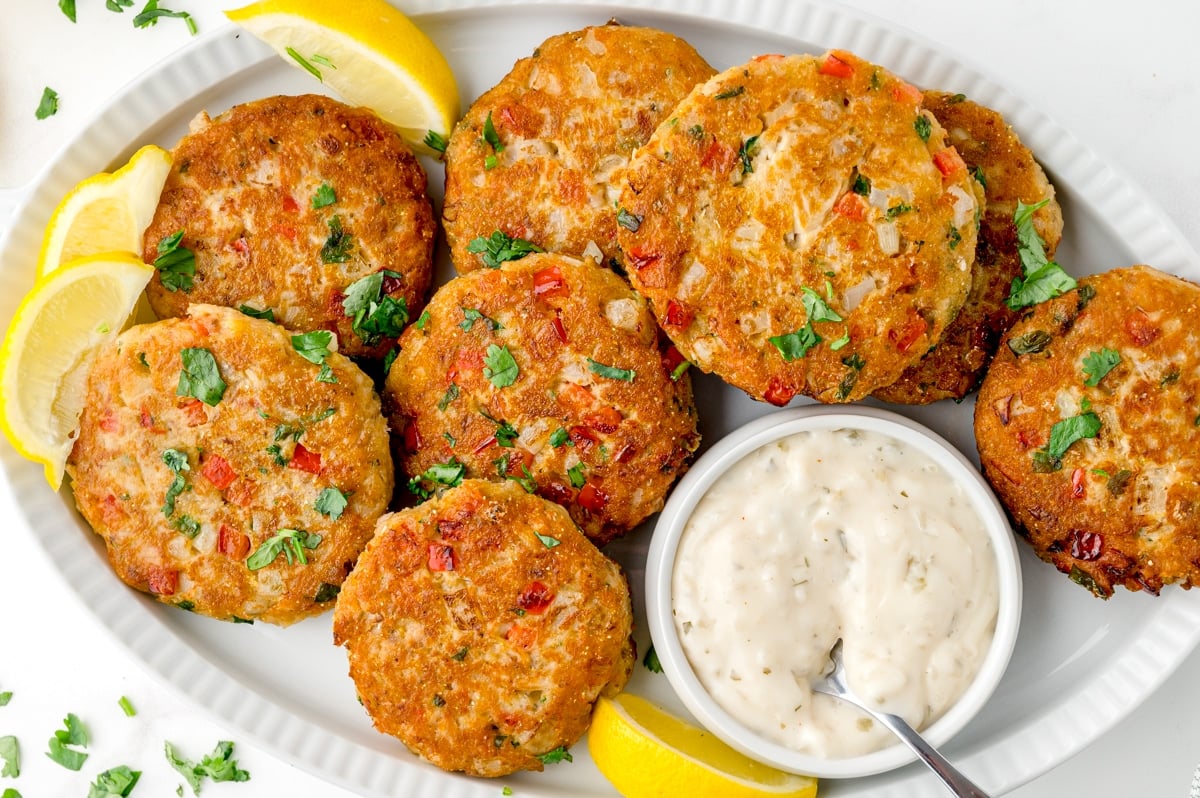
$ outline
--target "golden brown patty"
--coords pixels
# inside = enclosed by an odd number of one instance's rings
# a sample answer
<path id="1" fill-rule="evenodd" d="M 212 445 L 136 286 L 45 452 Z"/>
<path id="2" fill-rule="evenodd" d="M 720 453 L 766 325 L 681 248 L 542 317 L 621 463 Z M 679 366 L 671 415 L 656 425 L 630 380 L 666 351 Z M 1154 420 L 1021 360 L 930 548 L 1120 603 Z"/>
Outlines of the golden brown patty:
<path id="1" fill-rule="evenodd" d="M 633 223 L 620 227 L 619 240 L 633 285 L 650 299 L 656 315 L 683 355 L 758 399 L 784 405 L 798 392 L 829 402 L 853 401 L 894 380 L 935 344 L 966 298 L 976 238 L 977 187 L 933 116 L 921 108 L 922 93 L 880 68 L 839 50 L 820 56 L 764 56 L 724 72 L 694 90 L 632 160 L 620 204 Z"/>
<path id="2" fill-rule="evenodd" d="M 365 109 L 352 108 L 322 96 L 274 97 L 237 106 L 213 120 L 202 114 L 173 151 L 174 162 L 154 218 L 144 236 L 144 260 L 153 264 L 161 241 L 183 230 L 181 245 L 195 253 L 195 273 L 191 288 L 165 285 L 160 272 L 147 288 L 151 304 L 160 317 L 184 315 L 189 302 L 273 310 L 275 320 L 292 329 L 337 331 L 343 354 L 380 356 L 391 346 L 393 328 L 404 321 L 391 302 L 404 302 L 412 315 L 419 311 L 431 280 L 434 224 L 422 169 L 395 129 Z M 353 310 L 371 299 L 384 308 L 378 315 L 369 311 L 356 326 Z M 384 269 L 389 273 L 375 282 L 350 292 L 350 285 Z"/>
<path id="3" fill-rule="evenodd" d="M 1047 257 L 1052 258 L 1062 235 L 1062 215 L 1052 187 L 1038 163 L 999 113 L 965 99 L 962 95 L 926 91 L 924 105 L 946 129 L 949 139 L 978 180 L 982 176 L 986 197 L 973 268 L 971 290 L 960 313 L 937 344 L 920 363 L 907 369 L 894 384 L 876 390 L 874 395 L 886 401 L 909 404 L 924 404 L 946 398 L 960 399 L 977 387 L 1004 333 L 1018 315 L 1004 306 L 1013 280 L 1022 274 L 1013 216 L 1019 200 L 1030 206 L 1047 198 L 1050 202 L 1034 213 L 1034 226 L 1045 243 Z"/>
<path id="4" fill-rule="evenodd" d="M 525 493 L 517 484 L 470 480 L 423 505 L 380 518 L 378 530 L 340 594 L 334 616 L 334 644 L 347 646 L 351 677 L 377 729 L 400 738 L 410 749 L 443 769 L 495 777 L 521 770 L 542 770 L 544 754 L 574 744 L 587 728 L 595 700 L 621 691 L 633 665 L 629 590 L 621 570 L 583 537 L 561 507 Z"/>
<path id="5" fill-rule="evenodd" d="M 188 317 L 130 328 L 99 354 L 90 375 L 79 434 L 67 466 L 79 510 L 106 544 L 113 567 L 122 581 L 163 601 L 221 619 L 263 620 L 285 625 L 327 609 L 390 499 L 394 480 L 386 427 L 371 381 L 349 360 L 333 352 L 326 357 L 328 383 L 317 380 L 323 369 L 300 356 L 283 328 L 224 307 L 193 305 Z M 192 382 L 213 392 L 188 388 Z"/>
<path id="6" fill-rule="evenodd" d="M 428 492 L 439 481 L 419 478 L 431 468 L 442 475 L 441 485 L 461 476 L 520 480 L 523 486 L 567 507 L 575 521 L 594 542 L 603 543 L 630 530 L 663 505 L 664 496 L 698 444 L 697 421 L 688 375 L 677 370 L 679 357 L 661 353 L 658 330 L 644 300 L 608 270 L 561 255 L 532 255 L 496 270 L 473 271 L 444 285 L 429 302 L 428 317 L 407 329 L 385 386 L 385 402 L 394 430 L 405 438 L 404 469 Z"/>
<path id="7" fill-rule="evenodd" d="M 1100 596 L 1107 597 L 1116 585 L 1157 593 L 1163 585 L 1177 582 L 1189 588 L 1200 576 L 1200 286 L 1142 265 L 1083 278 L 1078 289 L 1037 306 L 1009 330 L 981 387 L 975 411 L 975 431 L 984 472 L 1039 556 Z"/>
<path id="8" fill-rule="evenodd" d="M 619 188 L 613 177 L 694 85 L 710 77 L 714 71 L 685 41 L 659 30 L 610 24 L 550 37 L 528 58 L 521 59 L 499 84 L 481 96 L 456 126 L 446 152 L 446 196 L 442 217 L 453 262 L 460 273 L 481 267 L 478 256 L 467 251 L 470 241 L 498 229 L 511 236 L 529 240 L 545 249 L 578 256 L 588 251 L 604 263 L 617 256 L 615 201 Z M 489 116 L 497 140 L 489 142 L 484 130 Z"/>

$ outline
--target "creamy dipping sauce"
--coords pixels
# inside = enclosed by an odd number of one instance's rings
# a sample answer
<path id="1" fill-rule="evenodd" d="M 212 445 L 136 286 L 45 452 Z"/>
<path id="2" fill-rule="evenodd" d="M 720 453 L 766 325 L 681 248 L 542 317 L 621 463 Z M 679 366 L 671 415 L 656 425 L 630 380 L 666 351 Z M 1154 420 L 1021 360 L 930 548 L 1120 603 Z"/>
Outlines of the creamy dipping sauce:
<path id="1" fill-rule="evenodd" d="M 684 652 L 701 683 L 723 709 L 748 728 L 787 748 L 826 758 L 846 758 L 882 749 L 896 742 L 889 732 L 850 704 L 811 691 L 808 685 L 830 667 L 828 654 L 839 635 L 844 641 L 844 659 L 851 688 L 881 709 L 900 715 L 918 730 L 935 721 L 962 695 L 980 668 L 991 644 L 998 611 L 997 561 L 984 524 L 965 492 L 941 466 L 915 447 L 879 432 L 839 429 L 802 432 L 765 445 L 731 466 L 699 501 L 681 536 L 673 570 L 672 597 L 674 621 Z"/>

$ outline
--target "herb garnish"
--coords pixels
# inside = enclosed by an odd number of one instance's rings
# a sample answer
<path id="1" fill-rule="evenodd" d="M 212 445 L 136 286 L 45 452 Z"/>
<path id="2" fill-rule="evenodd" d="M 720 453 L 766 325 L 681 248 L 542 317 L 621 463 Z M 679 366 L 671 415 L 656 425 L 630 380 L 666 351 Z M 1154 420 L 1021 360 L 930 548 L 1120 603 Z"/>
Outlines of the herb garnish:
<path id="1" fill-rule="evenodd" d="M 198 763 L 194 763 L 179 755 L 168 740 L 164 746 L 166 758 L 171 765 L 186 779 L 194 794 L 198 796 L 202 781 L 206 776 L 216 782 L 244 782 L 250 780 L 250 775 L 247 771 L 239 769 L 236 761 L 232 759 L 234 743 L 229 741 L 219 741 L 213 751 L 207 755 Z"/>
<path id="2" fill-rule="evenodd" d="M 241 304 L 238 309 L 243 314 L 256 319 L 263 319 L 271 322 L 275 321 L 273 310 L 270 308 L 259 310 L 251 306 L 245 304 Z"/>
<path id="3" fill-rule="evenodd" d="M 467 247 L 467 252 L 479 255 L 484 267 L 491 269 L 498 268 L 501 263 L 522 258 L 529 254 L 545 252 L 542 248 L 531 242 L 523 239 L 511 237 L 499 230 L 495 230 L 489 238 L 477 237 L 470 242 Z"/>
<path id="4" fill-rule="evenodd" d="M 564 445 L 570 445 L 571 443 L 567 429 L 560 427 L 550 435 L 548 442 L 551 447 L 558 448 Z"/>
<path id="5" fill-rule="evenodd" d="M 327 487 L 322 490 L 318 496 L 314 505 L 316 511 L 334 520 L 338 520 L 348 505 L 348 496 L 336 487 Z"/>
<path id="6" fill-rule="evenodd" d="M 409 318 L 406 300 L 402 297 L 398 298 L 385 294 L 383 289 L 385 277 L 397 278 L 401 275 L 389 270 L 383 270 L 361 278 L 348 286 L 342 305 L 344 315 L 353 319 L 352 328 L 367 347 L 373 345 L 383 338 L 394 338 L 400 335 Z"/>
<path id="7" fill-rule="evenodd" d="M 733 88 L 725 90 L 715 95 L 713 99 L 720 100 L 729 99 L 740 95 L 744 93 L 745 89 L 744 85 L 740 85 Z"/>
<path id="8" fill-rule="evenodd" d="M 861 196 L 869 196 L 871 189 L 871 184 L 869 179 L 860 173 L 856 173 L 855 178 L 852 184 L 851 188 L 854 193 Z"/>
<path id="9" fill-rule="evenodd" d="M 311 199 L 311 206 L 314 210 L 334 204 L 337 200 L 336 193 L 332 187 L 328 182 L 322 182 Z"/>
<path id="10" fill-rule="evenodd" d="M 565 747 L 560 745 L 559 747 L 545 753 L 536 756 L 543 764 L 554 764 L 562 761 L 573 762 L 573 757 Z"/>
<path id="11" fill-rule="evenodd" d="M 174 474 L 172 482 L 166 491 L 162 513 L 169 518 L 174 512 L 176 499 L 186 488 L 186 482 L 182 472 L 190 470 L 189 462 L 186 454 L 170 447 L 162 453 L 161 457 L 163 461 Z"/>
<path id="12" fill-rule="evenodd" d="M 304 551 L 314 549 L 322 542 L 322 536 L 302 530 L 286 528 L 282 528 L 264 542 L 245 561 L 247 568 L 252 571 L 258 570 L 272 564 L 282 552 L 288 564 L 293 565 L 297 562 L 306 565 L 308 561 Z"/>
<path id="13" fill-rule="evenodd" d="M 137 713 L 129 698 L 125 696 L 121 696 L 118 703 L 124 714 L 128 717 L 134 717 Z"/>
<path id="14" fill-rule="evenodd" d="M 844 400 L 852 391 L 860 373 L 866 362 L 857 352 L 847 357 L 842 358 L 842 363 L 850 369 L 840 382 L 836 394 L 838 400 Z"/>
<path id="15" fill-rule="evenodd" d="M 633 382 L 636 376 L 636 371 L 632 369 L 624 369 L 600 363 L 589 357 L 587 359 L 589 370 L 598 375 L 604 377 L 611 379 L 629 382 Z"/>
<path id="16" fill-rule="evenodd" d="M 651 643 L 642 661 L 643 666 L 653 673 L 662 673 L 663 669 L 656 652 L 653 643 Z"/>
<path id="17" fill-rule="evenodd" d="M 1049 300 L 1077 287 L 1077 283 L 1055 262 L 1046 257 L 1043 241 L 1033 225 L 1033 214 L 1049 202 L 1048 198 L 1032 205 L 1027 205 L 1018 200 L 1014 218 L 1018 240 L 1018 247 L 1023 269 L 1023 276 L 1013 280 L 1006 304 L 1011 311 Z"/>
<path id="18" fill-rule="evenodd" d="M 352 236 L 343 229 L 340 215 L 334 215 L 327 222 L 330 233 L 322 247 L 320 255 L 324 263 L 343 263 L 349 261 L 351 248 L 353 244 Z"/>
<path id="19" fill-rule="evenodd" d="M 184 348 L 181 352 L 182 366 L 176 392 L 177 396 L 191 396 L 210 406 L 216 406 L 221 400 L 227 387 L 220 375 L 216 361 L 210 350 L 202 348 Z"/>
<path id="20" fill-rule="evenodd" d="M 553 537 L 539 533 L 535 531 L 535 535 L 540 542 L 547 548 L 553 548 L 560 545 L 561 541 Z"/>
<path id="21" fill-rule="evenodd" d="M 1017 356 L 1039 353 L 1051 342 L 1052 336 L 1048 332 L 1041 330 L 1035 330 L 1009 340 L 1007 346 Z"/>
<path id="22" fill-rule="evenodd" d="M 162 286 L 172 293 L 178 290 L 190 292 L 194 284 L 193 279 L 196 272 L 195 259 L 192 251 L 179 245 L 185 232 L 181 229 L 175 233 L 160 240 L 157 246 L 158 255 L 153 264 L 159 275 Z"/>
<path id="23" fill-rule="evenodd" d="M 296 61 L 298 65 L 308 72 L 323 83 L 323 77 L 321 73 L 310 61 L 305 58 L 297 51 L 290 46 L 285 48 L 286 54 Z"/>
<path id="24" fill-rule="evenodd" d="M 190 539 L 194 539 L 199 534 L 200 528 L 200 523 L 195 519 L 187 515 L 181 515 L 173 520 L 171 523 L 172 528 Z"/>
<path id="25" fill-rule="evenodd" d="M 459 327 L 465 331 L 470 331 L 477 320 L 485 323 L 489 330 L 494 331 L 502 329 L 502 325 L 495 320 L 483 314 L 476 308 L 461 307 L 464 317 L 464 321 L 460 322 Z"/>
<path id="26" fill-rule="evenodd" d="M 577 489 L 582 488 L 586 482 L 586 478 L 584 474 L 585 465 L 581 462 L 568 469 L 567 475 L 571 485 Z"/>
<path id="27" fill-rule="evenodd" d="M 1120 355 L 1117 351 L 1107 348 L 1103 348 L 1098 351 L 1089 352 L 1082 360 L 1082 369 L 1086 376 L 1084 384 L 1095 388 L 1100 382 L 1120 361 Z"/>
<path id="28" fill-rule="evenodd" d="M 498 154 L 504 151 L 504 146 L 499 137 L 494 125 L 491 112 L 489 111 L 483 127 L 483 134 L 482 138 L 483 142 L 491 147 L 493 153 L 485 156 L 485 169 L 489 170 L 498 165 Z"/>
<path id="29" fill-rule="evenodd" d="M 146 6 L 133 19 L 134 28 L 143 28 L 157 24 L 158 18 L 163 17 L 183 19 L 191 35 L 197 35 L 197 27 L 191 15 L 185 11 L 175 11 L 158 8 L 158 0 L 148 0 Z"/>
<path id="30" fill-rule="evenodd" d="M 323 603 L 334 600 L 340 593 L 341 587 L 338 585 L 322 582 L 314 598 L 314 603 Z"/>
<path id="31" fill-rule="evenodd" d="M 70 712 L 64 720 L 64 729 L 55 731 L 54 736 L 49 739 L 48 744 L 49 750 L 46 755 L 53 761 L 67 769 L 74 771 L 79 771 L 89 755 L 66 746 L 87 747 L 89 740 L 87 731 L 78 717 Z"/>
<path id="32" fill-rule="evenodd" d="M 779 351 L 785 361 L 789 362 L 803 357 L 815 346 L 824 340 L 813 328 L 813 322 L 828 321 L 840 322 L 844 319 L 815 291 L 807 287 L 802 288 L 801 300 L 806 313 L 806 324 L 795 332 L 774 336 L 768 339 Z M 842 348 L 849 341 L 848 334 L 834 342 L 836 349 Z"/>
<path id="33" fill-rule="evenodd" d="M 338 381 L 327 361 L 328 357 L 333 351 L 330 347 L 334 340 L 334 333 L 327 330 L 315 330 L 310 332 L 291 336 L 291 341 L 293 348 L 301 357 L 310 362 L 321 367 L 317 377 L 318 382 L 334 383 Z"/>
<path id="34" fill-rule="evenodd" d="M 1092 411 L 1090 401 L 1085 397 L 1081 403 L 1081 414 L 1058 421 L 1053 425 L 1047 446 L 1034 452 L 1034 471 L 1041 473 L 1060 470 L 1062 466 L 1061 459 L 1070 446 L 1079 440 L 1096 437 L 1101 428 L 1101 423 L 1096 413 Z"/>
<path id="35" fill-rule="evenodd" d="M 90 785 L 88 798 L 127 798 L 137 783 L 141 775 L 141 771 L 132 771 L 128 766 L 122 765 L 99 773 L 94 783 Z"/>
<path id="36" fill-rule="evenodd" d="M 903 202 L 901 202 L 896 205 L 888 208 L 885 213 L 886 220 L 893 220 L 902 214 L 913 210 L 912 206 Z"/>
<path id="37" fill-rule="evenodd" d="M 430 319 L 430 314 L 428 310 L 424 310 L 414 325 L 419 329 L 424 330 Z"/>
<path id="38" fill-rule="evenodd" d="M 7 706 L 11 699 L 13 695 L 12 691 L 4 691 L 0 693 L 0 707 Z"/>
<path id="39" fill-rule="evenodd" d="M 484 358 L 484 375 L 497 389 L 512 385 L 519 374 L 519 367 L 507 346 L 501 347 L 491 343 L 487 348 Z"/>
<path id="40" fill-rule="evenodd" d="M 433 465 L 421 474 L 409 480 L 408 485 L 409 491 L 425 500 L 432 495 L 432 490 L 438 485 L 453 487 L 460 485 L 466 472 L 465 465 L 452 456 L 448 462 Z"/>
<path id="41" fill-rule="evenodd" d="M 976 165 L 970 167 L 969 172 L 974 179 L 986 190 L 988 187 L 987 180 L 984 172 L 980 166 Z"/>
<path id="42" fill-rule="evenodd" d="M 77 21 L 76 16 L 76 4 L 75 0 L 59 0 L 58 5 L 59 8 L 70 21 L 74 23 Z"/>
<path id="43" fill-rule="evenodd" d="M 915 131 L 922 141 L 927 142 L 932 132 L 932 127 L 930 121 L 925 115 L 921 114 L 916 117 L 913 127 Z"/>
<path id="44" fill-rule="evenodd" d="M 444 412 L 449 405 L 460 396 L 460 390 L 456 383 L 451 383 L 442 397 L 437 406 L 439 411 Z"/>
<path id="45" fill-rule="evenodd" d="M 433 151 L 444 154 L 448 145 L 447 139 L 441 134 L 432 130 L 428 130 L 423 140 L 423 144 Z"/>
<path id="46" fill-rule="evenodd" d="M 744 140 L 738 151 L 737 155 L 741 163 L 742 174 L 748 174 L 754 172 L 752 163 L 753 151 L 757 144 L 759 136 L 755 135 Z"/>
<path id="47" fill-rule="evenodd" d="M 618 209 L 617 218 L 618 225 L 634 233 L 638 231 L 643 220 L 643 216 L 633 213 L 622 207 Z"/>
<path id="48" fill-rule="evenodd" d="M 3 761 L 3 766 L 0 770 L 0 777 L 18 777 L 20 773 L 20 752 L 18 739 L 13 735 L 0 737 L 0 757 Z"/>
<path id="49" fill-rule="evenodd" d="M 47 86 L 44 89 L 40 100 L 35 112 L 35 117 L 39 120 L 43 120 L 56 114 L 58 110 L 58 95 L 56 91 Z"/>

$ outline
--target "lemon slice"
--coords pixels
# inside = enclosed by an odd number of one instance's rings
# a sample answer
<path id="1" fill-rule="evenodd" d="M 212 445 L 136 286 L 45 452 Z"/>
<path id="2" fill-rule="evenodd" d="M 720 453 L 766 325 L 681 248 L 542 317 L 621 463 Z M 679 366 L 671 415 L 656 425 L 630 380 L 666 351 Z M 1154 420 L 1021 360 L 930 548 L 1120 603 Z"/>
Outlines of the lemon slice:
<path id="1" fill-rule="evenodd" d="M 126 164 L 112 173 L 100 173 L 84 180 L 68 193 L 56 208 L 45 231 L 37 269 L 39 278 L 69 261 L 85 256 L 107 252 L 122 251 L 139 255 L 142 251 L 142 236 L 151 221 L 172 162 L 170 153 L 153 144 L 139 149 Z"/>
<path id="2" fill-rule="evenodd" d="M 752 760 L 731 748 L 710 734 L 678 719 L 643 698 L 625 692 L 611 700 L 602 698 L 597 702 L 588 736 L 589 751 L 597 767 L 625 798 L 648 798 L 652 796 L 686 796 L 690 798 L 758 798 L 762 796 L 798 798 L 813 798 L 817 793 L 817 782 L 814 778 L 782 772 Z"/>
<path id="3" fill-rule="evenodd" d="M 458 90 L 453 73 L 437 46 L 406 17 L 384 0 L 267 0 L 225 13 L 229 18 L 272 47 L 285 60 L 313 74 L 351 104 L 369 107 L 382 118 L 399 128 L 404 139 L 421 153 L 436 154 L 422 142 L 430 132 L 446 138 L 458 115 Z"/>
<path id="4" fill-rule="evenodd" d="M 130 253 L 114 252 L 89 256 L 69 262 L 40 279 L 18 307 L 0 349 L 0 428 L 21 455 L 44 465 L 47 480 L 56 491 L 62 482 L 64 465 L 73 444 L 85 399 L 87 373 L 95 351 L 120 333 L 155 269 Z"/>

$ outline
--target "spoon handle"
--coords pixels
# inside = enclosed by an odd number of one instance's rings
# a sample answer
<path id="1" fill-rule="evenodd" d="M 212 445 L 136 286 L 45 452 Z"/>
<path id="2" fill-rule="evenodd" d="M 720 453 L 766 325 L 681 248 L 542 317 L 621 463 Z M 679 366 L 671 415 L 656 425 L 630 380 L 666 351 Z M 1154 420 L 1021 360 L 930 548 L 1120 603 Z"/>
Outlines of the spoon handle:
<path id="1" fill-rule="evenodd" d="M 936 750 L 931 746 L 901 717 L 893 714 L 876 711 L 872 713 L 881 722 L 890 729 L 931 768 L 954 795 L 963 798 L 990 798 L 987 794 L 952 765 Z"/>

